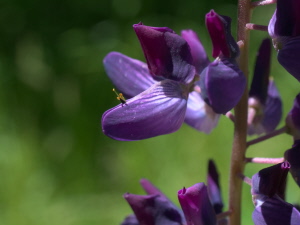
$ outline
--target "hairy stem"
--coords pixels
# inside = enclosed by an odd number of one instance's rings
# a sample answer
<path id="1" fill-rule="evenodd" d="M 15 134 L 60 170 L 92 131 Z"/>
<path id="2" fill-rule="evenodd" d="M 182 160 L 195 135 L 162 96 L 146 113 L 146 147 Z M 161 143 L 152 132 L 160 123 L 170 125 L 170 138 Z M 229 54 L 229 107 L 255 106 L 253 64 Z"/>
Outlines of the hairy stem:
<path id="1" fill-rule="evenodd" d="M 250 163 L 254 163 L 269 164 L 276 164 L 284 162 L 284 158 L 283 157 L 279 158 L 263 158 L 256 157 L 252 158 L 246 158 L 246 162 Z"/>
<path id="2" fill-rule="evenodd" d="M 247 23 L 249 24 L 246 24 L 246 28 L 250 30 L 254 30 L 263 31 L 267 32 L 268 30 L 268 26 L 255 24 L 251 23 Z"/>
<path id="3" fill-rule="evenodd" d="M 247 117 L 248 89 L 246 88 L 242 97 L 240 101 L 234 109 L 235 115 L 234 131 L 234 135 L 231 158 L 230 174 L 229 189 L 229 208 L 232 212 L 229 217 L 229 225 L 241 225 L 241 203 L 242 181 L 239 176 L 239 174 L 243 174 L 245 163 L 246 142 L 247 134 Z M 244 45 L 242 46 L 239 61 L 239 66 L 245 75 L 248 81 L 248 65 L 249 31 L 246 27 L 246 24 L 250 22 L 251 12 L 251 0 L 238 0 L 238 31 L 237 29 L 238 38 L 237 36 L 238 41 L 242 41 Z"/>

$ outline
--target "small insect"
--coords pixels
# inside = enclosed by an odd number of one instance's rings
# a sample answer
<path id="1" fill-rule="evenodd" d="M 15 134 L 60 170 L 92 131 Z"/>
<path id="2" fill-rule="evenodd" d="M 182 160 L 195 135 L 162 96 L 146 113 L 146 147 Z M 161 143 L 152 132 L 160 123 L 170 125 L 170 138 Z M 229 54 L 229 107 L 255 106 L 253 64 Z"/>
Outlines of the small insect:
<path id="1" fill-rule="evenodd" d="M 113 87 L 112 91 L 117 95 L 117 98 L 121 103 L 123 107 L 124 104 L 127 105 L 126 102 L 126 100 L 122 93 L 117 93 L 117 92 Z"/>

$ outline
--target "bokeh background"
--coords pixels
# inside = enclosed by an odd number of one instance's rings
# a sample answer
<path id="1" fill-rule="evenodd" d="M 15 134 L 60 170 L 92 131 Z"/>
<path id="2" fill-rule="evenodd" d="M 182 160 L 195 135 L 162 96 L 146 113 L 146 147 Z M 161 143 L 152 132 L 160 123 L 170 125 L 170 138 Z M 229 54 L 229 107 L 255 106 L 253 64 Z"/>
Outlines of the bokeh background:
<path id="1" fill-rule="evenodd" d="M 71 0 L 1 0 L 0 5 L 0 196 L 0 225 L 86 225 L 119 224 L 131 211 L 122 196 L 125 192 L 144 194 L 138 182 L 140 178 L 148 178 L 162 190 L 177 204 L 177 190 L 206 180 L 207 161 L 211 158 L 215 160 L 220 172 L 222 190 L 226 209 L 227 205 L 228 176 L 233 129 L 232 123 L 223 116 L 217 128 L 209 135 L 202 134 L 185 125 L 176 133 L 137 142 L 121 142 L 110 139 L 102 134 L 100 123 L 102 112 L 118 104 L 112 89 L 112 84 L 105 74 L 102 63 L 104 56 L 111 51 L 118 51 L 131 57 L 144 60 L 143 54 L 131 25 L 142 21 L 145 25 L 170 27 L 179 33 L 183 29 L 189 28 L 197 31 L 210 56 L 211 44 L 204 26 L 204 16 L 212 7 L 219 13 L 233 17 L 233 33 L 235 33 L 236 17 L 236 0 L 191 1 L 167 0 Z M 289 111 L 294 97 L 299 91 L 299 84 L 277 64 L 274 51 L 271 73 L 275 78 L 284 101 L 284 116 Z M 278 157 L 293 144 L 289 135 L 282 135 L 269 141 L 264 142 L 249 149 L 247 156 Z M 253 208 L 249 187 L 244 184 L 243 201 L 243 225 L 252 224 L 251 215 Z M 275 6 L 267 6 L 254 10 L 252 22 L 267 25 Z M 268 34 L 254 30 L 251 34 L 250 62 L 252 66 L 260 41 Z M 286 199 L 293 203 L 300 202 L 299 189 L 290 181 Z M 244 174 L 251 176 L 264 166 L 258 165 L 248 165 Z M 250 73 L 254 72 L 251 65 Z"/>

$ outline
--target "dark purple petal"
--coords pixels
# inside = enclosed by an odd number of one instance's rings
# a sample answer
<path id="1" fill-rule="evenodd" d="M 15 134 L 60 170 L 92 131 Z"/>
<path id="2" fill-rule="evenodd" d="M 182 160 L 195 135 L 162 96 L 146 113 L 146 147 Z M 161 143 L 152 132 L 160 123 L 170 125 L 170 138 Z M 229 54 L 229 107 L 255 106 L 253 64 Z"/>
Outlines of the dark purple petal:
<path id="1" fill-rule="evenodd" d="M 184 187 L 183 189 L 178 191 L 178 198 L 181 206 L 185 215 L 187 221 L 187 225 L 216 225 L 216 215 L 212 206 L 209 199 L 208 195 L 207 188 L 204 183 L 198 183 L 186 189 Z"/>
<path id="2" fill-rule="evenodd" d="M 130 98 L 135 96 L 144 91 L 156 82 L 150 74 L 146 63 L 144 63 L 138 60 L 133 59 L 122 54 L 117 52 L 111 52 L 105 57 L 103 61 L 105 70 L 108 76 L 111 80 L 116 88 L 118 90 L 123 93 L 126 97 Z"/>
<path id="3" fill-rule="evenodd" d="M 178 207 L 174 205 L 171 200 L 166 196 L 155 186 L 148 180 L 146 179 L 141 179 L 140 182 L 141 185 L 148 195 L 158 195 L 163 199 L 168 201 L 173 204 L 173 206 L 173 207 L 177 209 L 181 217 L 181 220 L 184 221 L 185 221 L 185 218 L 183 213 Z"/>
<path id="4" fill-rule="evenodd" d="M 299 64 L 300 58 L 300 36 L 298 37 L 293 38 L 286 42 L 282 49 L 279 50 L 278 53 L 277 57 L 280 64 L 292 75 L 299 81 L 300 81 L 300 62 Z"/>
<path id="5" fill-rule="evenodd" d="M 127 193 L 124 197 L 130 205 L 135 214 L 135 215 L 138 220 L 140 225 L 182 225 L 182 222 L 180 214 L 177 209 L 173 205 L 173 204 L 158 195 L 146 195 L 148 196 L 135 195 Z"/>
<path id="6" fill-rule="evenodd" d="M 244 75 L 242 72 L 234 62 L 230 60 L 222 59 L 224 60 L 216 60 L 208 65 L 200 75 L 200 79 L 201 95 L 205 102 L 212 107 L 215 112 L 219 114 L 224 114 L 233 108 L 239 101 L 243 94 L 246 84 L 246 80 Z"/>
<path id="7" fill-rule="evenodd" d="M 219 56 L 222 57 L 230 58 L 234 58 L 238 56 L 239 52 L 239 48 L 236 42 L 232 36 L 231 33 L 231 18 L 224 16 L 219 15 L 213 10 L 210 11 L 210 12 L 206 14 L 206 25 L 212 41 L 213 47 L 213 57 L 215 58 Z"/>
<path id="8" fill-rule="evenodd" d="M 298 94 L 295 99 L 294 102 L 293 106 L 286 118 L 286 123 L 288 127 L 288 133 L 289 133 L 293 136 L 295 140 L 300 139 L 300 94 Z"/>
<path id="9" fill-rule="evenodd" d="M 201 42 L 196 33 L 192 30 L 184 30 L 182 31 L 181 32 L 181 36 L 186 40 L 190 47 L 192 56 L 193 58 L 193 65 L 195 66 L 196 70 L 196 71 L 199 75 L 202 71 L 210 62 L 208 58 L 205 50 Z"/>
<path id="10" fill-rule="evenodd" d="M 131 99 L 127 100 L 126 104 L 121 104 L 105 112 L 102 117 L 102 128 L 105 135 L 117 140 L 127 141 L 140 140 L 174 132 L 180 128 L 184 120 L 187 104 L 187 96 L 188 98 L 186 87 L 177 82 L 170 80 L 163 80 L 165 81 L 158 82 L 145 91 Z"/>
<path id="11" fill-rule="evenodd" d="M 272 197 L 276 194 L 283 199 L 284 199 L 284 192 L 286 184 L 286 180 L 290 165 L 288 162 L 283 162 L 266 168 L 259 171 L 259 173 L 254 174 L 252 178 L 252 184 L 251 191 L 252 195 L 262 195 L 270 197 Z"/>
<path id="12" fill-rule="evenodd" d="M 256 58 L 256 62 L 252 81 L 251 86 L 249 93 L 249 97 L 253 97 L 259 100 L 261 104 L 265 104 L 267 98 L 268 88 L 269 79 L 270 67 L 271 47 L 271 43 L 270 39 L 264 39 L 260 47 Z"/>
<path id="13" fill-rule="evenodd" d="M 273 132 L 279 123 L 282 117 L 282 103 L 280 95 L 277 89 L 273 80 L 269 80 L 268 91 L 268 95 L 267 100 L 265 105 L 263 121 L 262 120 L 262 125 L 264 128 L 265 133 Z"/>
<path id="14" fill-rule="evenodd" d="M 300 140 L 296 140 L 294 143 L 293 147 L 285 152 L 284 157 L 290 164 L 291 165 L 290 172 L 295 181 L 300 188 L 300 185 L 300 147 Z"/>
<path id="15" fill-rule="evenodd" d="M 299 36 L 300 34 L 300 27 L 299 29 L 300 23 L 300 17 L 299 13 L 300 7 L 300 2 L 297 0 L 278 0 L 277 3 L 276 20 L 275 27 L 275 31 L 276 35 L 281 36 Z"/>
<path id="16" fill-rule="evenodd" d="M 223 203 L 221 195 L 221 191 L 219 183 L 219 174 L 217 170 L 216 166 L 213 160 L 209 160 L 208 167 L 207 186 L 208 190 L 208 194 L 211 202 L 213 206 L 216 213 L 217 214 L 221 213 L 223 210 Z"/>
<path id="17" fill-rule="evenodd" d="M 276 18 L 276 14 L 277 10 L 276 9 L 271 19 L 270 20 L 270 21 L 268 25 L 268 32 L 271 38 L 273 39 L 277 38 L 276 32 L 275 30 Z"/>
<path id="18" fill-rule="evenodd" d="M 184 83 L 190 83 L 193 79 L 196 72 L 193 64 L 193 60 L 188 43 L 180 36 L 170 31 L 170 29 L 155 28 L 138 24 L 132 25 L 138 37 L 144 52 L 145 57 L 147 61 L 150 72 L 152 74 Z"/>
<path id="19" fill-rule="evenodd" d="M 135 215 L 131 215 L 127 216 L 121 224 L 122 225 L 140 225 Z"/>
<path id="20" fill-rule="evenodd" d="M 201 132 L 208 134 L 217 126 L 219 120 L 220 114 L 216 114 L 209 105 L 206 104 L 201 97 L 198 92 L 190 92 L 187 105 L 187 109 L 185 117 L 185 122 L 192 127 Z"/>
<path id="21" fill-rule="evenodd" d="M 255 225 L 296 225 L 300 224 L 300 214 L 294 206 L 278 198 L 272 197 L 274 198 L 268 198 L 260 205 L 256 207 L 252 215 L 252 219 L 253 219 Z"/>
<path id="22" fill-rule="evenodd" d="M 248 124 L 248 135 L 252 135 L 256 134 L 259 135 L 265 133 L 269 133 L 275 130 L 281 119 L 282 115 L 282 102 L 278 91 L 273 80 L 270 80 L 268 87 L 268 95 L 267 100 L 264 107 L 260 103 L 252 103 L 257 99 L 251 98 L 250 98 L 248 102 L 253 105 L 254 110 L 256 110 L 256 114 L 254 118 L 250 124 Z M 249 112 L 248 117 L 250 114 Z"/>

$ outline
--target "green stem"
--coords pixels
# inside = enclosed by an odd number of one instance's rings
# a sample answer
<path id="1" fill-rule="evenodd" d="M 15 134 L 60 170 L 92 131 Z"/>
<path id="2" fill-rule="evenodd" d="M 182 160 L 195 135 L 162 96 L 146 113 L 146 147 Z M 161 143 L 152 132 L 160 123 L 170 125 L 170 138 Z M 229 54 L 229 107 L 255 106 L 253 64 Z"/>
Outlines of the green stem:
<path id="1" fill-rule="evenodd" d="M 231 158 L 230 174 L 229 189 L 229 210 L 233 212 L 229 217 L 229 225 L 241 225 L 241 201 L 242 185 L 242 181 L 239 176 L 239 174 L 243 174 L 245 165 L 246 140 L 247 136 L 247 119 L 248 97 L 248 88 L 246 88 L 242 97 L 240 101 L 234 109 L 235 115 L 234 131 L 234 135 Z M 242 41 L 244 45 L 242 46 L 239 61 L 239 66 L 248 81 L 248 55 L 249 35 L 249 31 L 246 27 L 246 24 L 250 22 L 251 12 L 251 0 L 239 0 L 238 3 L 238 41 Z"/>

